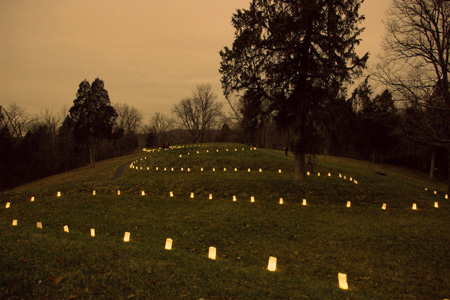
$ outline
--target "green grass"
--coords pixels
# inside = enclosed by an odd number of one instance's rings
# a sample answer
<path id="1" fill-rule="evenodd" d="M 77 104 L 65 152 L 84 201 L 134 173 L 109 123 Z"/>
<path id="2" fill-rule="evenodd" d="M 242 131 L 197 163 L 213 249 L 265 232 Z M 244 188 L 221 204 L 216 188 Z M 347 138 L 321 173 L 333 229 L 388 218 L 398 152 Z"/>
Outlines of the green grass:
<path id="1" fill-rule="evenodd" d="M 327 156 L 317 156 L 314 171 L 304 183 L 293 182 L 293 158 L 235 144 L 208 144 L 200 146 L 137 154 L 98 163 L 95 169 L 81 169 L 44 179 L 0 194 L 0 298 L 17 299 L 237 299 L 439 299 L 450 298 L 449 200 L 444 199 L 445 184 L 426 180 L 424 175 L 396 167 Z M 120 179 L 108 180 L 119 165 L 138 159 L 134 165 L 144 170 L 128 169 Z M 339 272 L 348 274 L 349 291 L 339 290 L 337 276 Z M 266 270 L 269 256 L 278 257 L 277 271 L 273 272 Z M 208 259 L 209 246 L 217 247 L 217 260 Z M 173 250 L 164 250 L 165 238 L 173 238 Z M 123 242 L 124 232 L 131 232 L 131 242 Z M 88 232 L 95 227 L 96 235 L 93 239 Z M 411 210 L 412 203 L 417 203 L 418 211 Z M 69 226 L 70 233 L 63 232 L 64 224 Z M 43 223 L 43 229 L 35 228 L 38 221 Z M 439 201 L 439 209 L 432 207 L 435 201 Z M 302 199 L 307 199 L 308 206 L 302 206 Z M 387 203 L 387 210 L 380 210 L 383 203 Z M 18 219 L 18 226 L 11 226 L 14 219 Z M 278 204 L 280 196 L 285 200 L 283 205 Z M 62 197 L 56 197 L 56 191 L 62 191 Z M 11 203 L 11 208 L 5 208 L 6 201 Z M 250 196 L 255 196 L 255 203 L 250 202 Z M 351 201 L 351 208 L 346 207 L 347 201 Z M 192 191 L 195 196 L 192 200 L 189 196 Z M 37 198 L 30 203 L 31 195 Z M 171 190 L 175 197 L 168 197 Z M 231 201 L 234 194 L 238 201 Z"/>

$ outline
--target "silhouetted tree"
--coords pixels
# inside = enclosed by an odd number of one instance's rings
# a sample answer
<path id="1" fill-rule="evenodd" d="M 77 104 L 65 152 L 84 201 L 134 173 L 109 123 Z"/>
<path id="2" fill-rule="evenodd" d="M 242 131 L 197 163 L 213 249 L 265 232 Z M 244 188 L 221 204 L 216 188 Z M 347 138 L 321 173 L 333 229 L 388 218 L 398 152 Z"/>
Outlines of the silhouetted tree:
<path id="1" fill-rule="evenodd" d="M 77 93 L 77 98 L 73 101 L 74 105 L 69 110 L 72 121 L 74 136 L 76 140 L 87 144 L 89 150 L 90 164 L 91 168 L 95 166 L 95 159 L 96 143 L 99 138 L 111 138 L 112 131 L 117 115 L 115 109 L 111 106 L 109 96 L 107 91 L 104 87 L 104 82 L 98 78 L 90 85 L 86 79 L 80 83 Z"/>
<path id="2" fill-rule="evenodd" d="M 202 85 L 198 85 L 191 98 L 185 98 L 173 107 L 173 112 L 179 120 L 182 127 L 189 131 L 192 138 L 192 142 L 204 141 L 206 131 L 212 128 L 221 114 L 222 104 L 215 101 L 217 97 L 211 90 L 211 86 L 207 83 Z"/>
<path id="3" fill-rule="evenodd" d="M 253 0 L 248 10 L 238 10 L 231 20 L 235 30 L 235 40 L 231 50 L 227 46 L 220 53 L 222 60 L 220 70 L 225 97 L 235 92 L 253 90 L 270 103 L 270 108 L 279 126 L 289 130 L 291 139 L 290 146 L 295 158 L 295 179 L 300 180 L 305 179 L 305 156 L 311 149 L 315 141 L 317 123 L 321 122 L 321 111 L 326 108 L 327 99 L 337 97 L 343 82 L 349 80 L 352 73 L 365 65 L 367 54 L 360 60 L 354 49 L 359 42 L 358 37 L 361 32 L 357 25 L 364 19 L 358 13 L 362 0 L 314 0 L 310 1 L 266 0 Z"/>

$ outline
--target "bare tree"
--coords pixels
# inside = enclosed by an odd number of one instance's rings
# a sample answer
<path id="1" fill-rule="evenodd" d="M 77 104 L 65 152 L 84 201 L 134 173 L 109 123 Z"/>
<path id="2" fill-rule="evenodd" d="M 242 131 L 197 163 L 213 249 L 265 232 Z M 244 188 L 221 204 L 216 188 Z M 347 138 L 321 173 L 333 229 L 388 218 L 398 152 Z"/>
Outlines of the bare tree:
<path id="1" fill-rule="evenodd" d="M 165 143 L 168 142 L 168 132 L 172 129 L 175 122 L 174 120 L 159 112 L 157 112 L 151 117 L 149 125 L 151 125 L 150 126 L 158 136 L 158 140 L 159 144 Z"/>
<path id="2" fill-rule="evenodd" d="M 131 107 L 126 104 L 119 103 L 114 105 L 115 110 L 118 114 L 116 126 L 123 129 L 125 134 L 130 133 L 135 133 L 141 128 L 142 124 L 142 118 L 143 120 L 142 114 L 138 109 L 132 106 Z"/>
<path id="3" fill-rule="evenodd" d="M 193 93 L 192 97 L 183 99 L 176 105 L 173 108 L 173 112 L 179 120 L 180 125 L 190 132 L 193 143 L 197 142 L 204 141 L 206 132 L 215 126 L 217 119 L 222 115 L 222 104 L 215 102 L 217 97 L 211 90 L 211 86 L 208 84 L 203 84 L 201 85 L 197 85 L 197 89 Z"/>
<path id="4" fill-rule="evenodd" d="M 441 0 L 394 0 L 387 21 L 387 33 L 384 48 L 384 62 L 377 65 L 374 74 L 377 79 L 391 87 L 405 102 L 412 109 L 420 116 L 422 129 L 418 132 L 426 135 L 431 147 L 438 145 L 446 147 L 450 150 L 450 98 L 449 81 L 450 59 L 450 2 Z M 437 118 L 443 118 L 444 122 L 436 122 Z M 449 164 L 449 192 L 450 190 L 450 162 Z"/>
<path id="5" fill-rule="evenodd" d="M 36 118 L 27 113 L 25 109 L 15 104 L 11 104 L 8 109 L 1 108 L 5 117 L 4 122 L 8 128 L 8 129 L 12 136 L 21 139 L 23 138 L 27 131 L 34 122 L 36 122 Z"/>

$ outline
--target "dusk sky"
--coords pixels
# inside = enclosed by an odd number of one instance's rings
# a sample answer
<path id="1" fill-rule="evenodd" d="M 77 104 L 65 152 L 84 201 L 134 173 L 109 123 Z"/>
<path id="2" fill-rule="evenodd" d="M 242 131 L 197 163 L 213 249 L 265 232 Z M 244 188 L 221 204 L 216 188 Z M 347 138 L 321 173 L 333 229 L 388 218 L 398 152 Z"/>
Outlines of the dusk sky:
<path id="1" fill-rule="evenodd" d="M 221 87 L 219 69 L 220 57 L 218 52 L 225 46 L 231 46 L 234 36 L 234 29 L 230 23 L 232 15 L 238 8 L 248 8 L 250 0 L 137 0 L 133 1 L 43 0 L 0 0 L 0 104 L 6 107 L 15 103 L 25 108 L 28 113 L 37 114 L 46 107 L 56 113 L 64 106 L 71 108 L 80 82 L 85 79 L 91 82 L 98 77 L 104 81 L 112 103 L 126 103 L 139 109 L 144 114 L 144 124 L 157 111 L 170 116 L 173 105 L 183 98 L 190 96 L 197 84 L 210 83 L 219 101 L 225 101 Z M 366 0 L 360 12 L 366 16 L 366 20 L 361 26 L 366 27 L 358 53 L 362 54 L 369 51 L 373 62 L 380 50 L 380 45 L 384 31 L 383 18 L 391 0 Z"/>

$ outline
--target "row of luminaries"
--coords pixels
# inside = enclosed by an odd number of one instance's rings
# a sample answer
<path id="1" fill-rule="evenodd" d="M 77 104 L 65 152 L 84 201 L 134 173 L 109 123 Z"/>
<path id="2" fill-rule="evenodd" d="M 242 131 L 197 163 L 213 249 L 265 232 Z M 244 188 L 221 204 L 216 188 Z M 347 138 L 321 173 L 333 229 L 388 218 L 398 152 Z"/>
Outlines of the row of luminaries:
<path id="1" fill-rule="evenodd" d="M 387 203 L 383 203 L 381 209 L 386 211 L 387 207 Z M 302 199 L 302 204 L 303 206 L 307 206 L 307 201 L 306 199 Z M 417 210 L 418 208 L 416 203 L 413 203 L 412 208 L 413 210 Z M 347 201 L 346 203 L 346 207 L 349 208 L 351 207 L 351 201 Z M 280 205 L 284 204 L 284 199 L 280 198 L 278 202 Z M 11 206 L 11 202 L 7 202 L 5 206 L 5 208 L 10 208 Z M 237 198 L 236 195 L 233 195 L 232 200 L 233 202 L 237 202 Z M 256 197 L 252 196 L 250 198 L 250 202 L 253 203 L 255 202 L 255 198 Z M 191 192 L 189 198 L 194 199 L 195 195 L 193 192 Z M 169 197 L 174 197 L 174 195 L 173 191 L 169 191 Z M 434 206 L 435 208 L 439 208 L 439 206 L 438 202 L 434 202 Z M 57 193 L 57 197 L 61 197 L 63 195 L 62 194 L 59 190 Z M 213 199 L 213 195 L 209 193 L 208 199 L 211 200 Z M 30 200 L 31 202 L 35 202 L 35 198 L 33 195 Z M 145 191 L 141 191 L 140 195 L 145 197 Z M 117 195 L 121 195 L 121 191 L 117 189 Z M 96 194 L 96 190 L 93 190 L 92 195 L 95 196 Z"/>
<path id="2" fill-rule="evenodd" d="M 346 290 L 348 289 L 347 279 L 347 275 L 342 273 L 338 273 L 339 287 Z M 268 270 L 273 272 L 276 271 L 277 261 L 277 257 L 270 256 L 267 268 Z M 209 259 L 216 260 L 217 252 L 216 246 L 209 247 L 208 256 Z M 165 248 L 167 250 L 173 250 L 173 241 L 170 237 L 166 239 Z M 130 242 L 131 238 L 131 233 L 125 231 L 123 241 L 126 242 Z M 91 227 L 90 232 L 91 237 L 95 237 L 95 229 Z M 64 232 L 69 233 L 69 228 L 66 224 L 63 228 Z M 12 226 L 18 226 L 18 221 L 13 219 Z M 37 228 L 42 229 L 43 227 L 41 222 L 37 222 Z"/>

